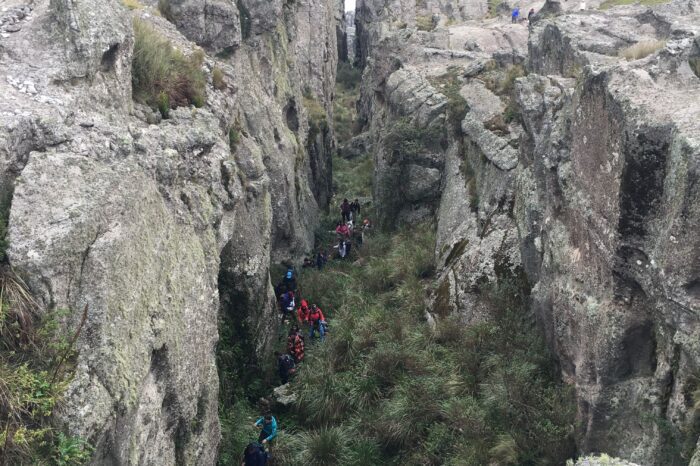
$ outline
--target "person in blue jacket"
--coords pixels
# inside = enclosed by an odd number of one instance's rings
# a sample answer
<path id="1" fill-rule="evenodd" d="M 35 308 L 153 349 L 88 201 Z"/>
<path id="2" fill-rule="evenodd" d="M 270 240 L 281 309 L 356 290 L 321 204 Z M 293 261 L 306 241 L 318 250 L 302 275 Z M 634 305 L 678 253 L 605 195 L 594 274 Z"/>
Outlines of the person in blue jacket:
<path id="1" fill-rule="evenodd" d="M 258 442 L 264 445 L 267 444 L 277 436 L 277 422 L 274 416 L 267 414 L 256 421 L 254 425 L 257 428 L 262 428 L 258 439 Z"/>
<path id="2" fill-rule="evenodd" d="M 519 6 L 517 6 L 513 9 L 512 14 L 512 23 L 517 23 L 519 15 Z"/>

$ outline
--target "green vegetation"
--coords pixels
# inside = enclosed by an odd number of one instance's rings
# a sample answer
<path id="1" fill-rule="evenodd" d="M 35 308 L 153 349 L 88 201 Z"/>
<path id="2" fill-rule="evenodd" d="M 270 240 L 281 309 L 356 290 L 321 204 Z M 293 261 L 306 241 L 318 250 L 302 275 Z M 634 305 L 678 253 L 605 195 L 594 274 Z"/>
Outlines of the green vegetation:
<path id="1" fill-rule="evenodd" d="M 392 127 L 384 139 L 384 145 L 386 150 L 392 154 L 392 157 L 413 157 L 439 145 L 444 140 L 443 128 L 434 125 L 424 128 L 418 126 L 410 120 L 410 118 L 405 117 L 398 120 Z"/>
<path id="2" fill-rule="evenodd" d="M 600 4 L 599 9 L 602 10 L 606 10 L 616 6 L 628 5 L 639 4 L 645 6 L 652 6 L 664 4 L 669 3 L 670 0 L 607 0 Z"/>
<path id="3" fill-rule="evenodd" d="M 39 305 L 34 300 L 23 281 L 12 272 L 8 265 L 2 264 L 0 271 L 0 458 L 4 458 L 7 464 L 33 464 L 82 465 L 90 459 L 92 449 L 84 440 L 67 436 L 54 425 L 52 415 L 60 404 L 61 397 L 71 378 L 74 355 L 73 345 L 82 325 L 75 332 L 66 334 L 61 323 L 68 315 L 68 311 L 55 311 L 43 316 L 38 316 Z"/>
<path id="4" fill-rule="evenodd" d="M 240 130 L 234 125 L 229 128 L 228 136 L 229 140 L 229 146 L 231 153 L 235 152 L 239 142 L 240 142 Z"/>
<path id="5" fill-rule="evenodd" d="M 505 71 L 501 70 L 493 70 L 489 71 L 482 76 L 483 81 L 485 86 L 494 93 L 500 96 L 510 96 L 514 89 L 515 80 L 519 77 L 526 76 L 526 70 L 520 65 L 510 65 Z"/>
<path id="6" fill-rule="evenodd" d="M 334 108 L 333 112 L 334 126 L 336 138 L 339 144 L 347 142 L 356 134 L 357 116 L 356 104 L 359 97 L 359 86 L 361 79 L 361 71 L 347 63 L 343 62 L 339 62 L 337 73 L 337 82 L 335 90 Z"/>
<path id="7" fill-rule="evenodd" d="M 333 165 L 334 175 L 333 187 L 335 192 L 342 193 L 342 196 L 351 199 L 368 196 L 371 194 L 372 185 L 373 165 L 371 157 L 367 155 L 350 160 L 335 156 L 332 161 Z"/>
<path id="8" fill-rule="evenodd" d="M 440 76 L 430 79 L 432 85 L 448 99 L 447 110 L 448 120 L 455 130 L 459 131 L 461 123 L 469 109 L 468 104 L 460 92 L 463 83 L 459 76 L 460 68 L 456 67 L 450 67 L 446 73 Z"/>
<path id="9" fill-rule="evenodd" d="M 204 56 L 202 52 L 196 52 L 187 57 L 181 52 L 173 47 L 169 40 L 163 36 L 142 20 L 135 18 L 134 23 L 135 38 L 132 68 L 132 82 L 134 98 L 160 111 L 164 118 L 168 117 L 169 109 L 181 106 L 194 105 L 200 108 L 205 102 L 206 79 L 202 69 Z"/>
<path id="10" fill-rule="evenodd" d="M 642 41 L 625 48 L 619 51 L 619 56 L 629 60 L 637 60 L 645 57 L 661 49 L 665 46 L 666 42 L 665 40 L 651 40 L 647 41 Z"/>
<path id="11" fill-rule="evenodd" d="M 432 31 L 436 28 L 436 24 L 433 20 L 432 16 L 427 15 L 423 16 L 419 15 L 415 17 L 416 27 L 419 31 L 424 31 L 428 32 Z"/>
<path id="12" fill-rule="evenodd" d="M 0 190 L 0 263 L 4 262 L 6 258 L 6 251 L 8 246 L 7 235 L 8 222 L 9 218 L 11 201 L 12 196 L 11 193 L 5 193 Z"/>
<path id="13" fill-rule="evenodd" d="M 212 71 L 212 79 L 213 87 L 217 90 L 222 90 L 226 89 L 225 76 L 222 70 L 218 67 L 214 67 Z"/>
<path id="14" fill-rule="evenodd" d="M 307 89 L 303 95 L 303 105 L 307 113 L 309 125 L 309 139 L 311 140 L 328 128 L 328 123 L 326 111 L 311 91 Z"/>
<path id="15" fill-rule="evenodd" d="M 450 317 L 441 320 L 433 333 L 424 321 L 424 298 L 433 274 L 434 233 L 430 226 L 422 225 L 391 236 L 376 233 L 360 251 L 364 263 L 362 267 L 344 263 L 322 272 L 305 272 L 302 278 L 305 296 L 326 310 L 332 328 L 328 341 L 309 350 L 293 389 L 300 398 L 276 449 L 277 460 L 289 465 L 304 464 L 561 464 L 573 454 L 571 438 L 574 409 L 570 391 L 557 382 L 557 373 L 526 305 L 528 285 L 521 274 L 503 265 L 499 284 L 482 286 L 480 292 L 492 311 L 493 321 L 467 327 Z"/>
<path id="16" fill-rule="evenodd" d="M 341 87 L 349 91 L 358 90 L 362 76 L 362 72 L 359 68 L 353 67 L 350 63 L 341 61 L 338 64 L 336 78 L 336 83 Z"/>

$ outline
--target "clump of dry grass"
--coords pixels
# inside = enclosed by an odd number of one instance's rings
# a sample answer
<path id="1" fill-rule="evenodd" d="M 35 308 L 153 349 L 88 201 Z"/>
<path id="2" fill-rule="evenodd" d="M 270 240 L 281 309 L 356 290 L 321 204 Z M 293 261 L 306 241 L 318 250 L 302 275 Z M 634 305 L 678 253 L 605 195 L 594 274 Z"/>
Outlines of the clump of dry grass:
<path id="1" fill-rule="evenodd" d="M 142 4 L 137 0 L 122 0 L 123 5 L 127 7 L 127 8 L 131 10 L 136 10 L 141 9 L 145 6 Z"/>
<path id="2" fill-rule="evenodd" d="M 619 56 L 628 60 L 637 60 L 645 57 L 661 49 L 665 46 L 666 42 L 665 40 L 648 40 L 646 41 L 642 41 L 623 49 L 619 51 Z"/>
<path id="3" fill-rule="evenodd" d="M 212 77 L 213 87 L 217 90 L 221 90 L 226 89 L 227 86 L 225 82 L 225 76 L 223 72 L 220 68 L 216 67 L 212 71 Z"/>

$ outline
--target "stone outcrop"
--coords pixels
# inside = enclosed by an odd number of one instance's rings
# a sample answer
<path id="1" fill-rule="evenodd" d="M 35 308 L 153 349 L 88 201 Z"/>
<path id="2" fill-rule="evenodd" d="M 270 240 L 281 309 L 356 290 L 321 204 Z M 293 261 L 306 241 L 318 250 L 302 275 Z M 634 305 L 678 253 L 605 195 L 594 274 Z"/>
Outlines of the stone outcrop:
<path id="1" fill-rule="evenodd" d="M 248 321 L 249 337 L 261 353 L 276 322 L 269 273 L 270 261 L 297 257 L 311 248 L 319 208 L 327 202 L 330 186 L 330 155 L 333 145 L 331 109 L 337 53 L 336 32 L 337 1 L 260 2 L 172 1 L 168 15 L 174 24 L 155 14 L 155 0 L 130 13 L 119 1 L 36 0 L 26 5 L 12 0 L 0 18 L 0 68 L 4 69 L 0 84 L 0 177 L 3 193 L 14 194 L 9 215 L 9 262 L 25 280 L 45 309 L 71 310 L 63 323 L 66 333 L 74 332 L 86 308 L 88 317 L 78 340 L 75 373 L 59 417 L 70 433 L 87 439 L 95 448 L 93 464 L 215 464 L 219 439 L 217 410 L 218 384 L 214 353 L 218 338 L 217 319 L 220 311 Z M 186 56 L 201 53 L 194 41 L 219 58 L 205 54 L 202 65 L 208 79 L 206 104 L 201 108 L 177 108 L 164 121 L 150 109 L 132 100 L 131 69 L 133 45 L 132 14 L 151 25 Z M 326 122 L 319 129 L 310 122 L 305 102 L 312 102 Z M 240 19 L 244 7 L 249 23 Z M 221 79 L 214 84 L 215 69 Z"/>
<path id="2" fill-rule="evenodd" d="M 651 9 L 635 6 L 569 13 L 577 7 L 562 3 L 560 17 L 539 17 L 529 26 L 487 19 L 446 26 L 438 21 L 432 32 L 416 30 L 416 2 L 363 1 L 358 11 L 358 59 L 365 67 L 360 113 L 375 161 L 375 202 L 384 227 L 434 215 L 438 225 L 436 252 L 441 271 L 430 308 L 435 317 L 456 314 L 467 324 L 489 318 L 489 309 L 481 303 L 478 288 L 509 273 L 525 274 L 532 289 L 532 303 L 565 382 L 575 387 L 578 410 L 577 446 L 582 453 L 606 451 L 642 465 L 688 464 L 699 436 L 691 393 L 697 388 L 699 312 L 698 289 L 698 164 L 700 159 L 698 106 L 692 97 L 699 92 L 697 6 L 692 2 L 676 2 Z M 441 164 L 417 168 L 407 160 L 386 156 L 386 137 L 399 119 L 409 121 L 415 130 L 431 124 L 443 127 L 444 141 L 429 154 Z M 448 124 L 457 89 L 469 109 L 457 127 Z M 407 175 L 395 176 L 395 159 Z M 639 58 L 632 59 L 639 48 L 647 49 Z"/>

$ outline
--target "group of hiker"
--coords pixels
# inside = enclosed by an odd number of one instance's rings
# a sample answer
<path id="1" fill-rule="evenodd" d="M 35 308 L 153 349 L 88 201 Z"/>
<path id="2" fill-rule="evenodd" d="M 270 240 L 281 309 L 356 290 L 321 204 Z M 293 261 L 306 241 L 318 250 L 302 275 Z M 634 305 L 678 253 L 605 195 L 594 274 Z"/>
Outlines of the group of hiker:
<path id="1" fill-rule="evenodd" d="M 521 7 L 517 6 L 512 10 L 511 17 L 511 22 L 513 23 L 517 23 L 519 19 L 520 13 L 520 8 Z M 529 23 L 530 22 L 532 21 L 532 17 L 536 14 L 534 8 L 531 8 L 528 13 L 527 19 Z"/>
<path id="2" fill-rule="evenodd" d="M 324 342 L 328 329 L 327 319 L 320 307 L 301 297 L 301 292 L 297 284 L 296 273 L 292 266 L 288 266 L 283 278 L 275 287 L 275 292 L 282 322 L 290 324 L 286 345 L 286 352 L 275 351 L 278 374 L 282 385 L 287 384 L 304 359 L 306 337 L 312 343 L 317 336 L 320 342 Z M 368 219 L 364 219 L 360 228 L 355 227 L 355 219 L 359 219 L 361 205 L 357 199 L 351 203 L 345 198 L 340 206 L 341 220 L 337 222 L 335 230 L 338 242 L 337 246 L 339 259 L 345 259 L 349 257 L 353 242 L 362 244 L 363 236 L 373 227 Z M 255 421 L 255 427 L 261 429 L 257 442 L 249 443 L 244 452 L 242 466 L 266 466 L 270 454 L 264 449 L 277 435 L 277 419 L 271 414 L 266 414 Z M 322 269 L 328 261 L 328 253 L 324 250 L 319 249 L 314 257 L 308 257 L 304 259 L 302 267 Z M 305 337 L 304 327 L 308 330 Z"/>
<path id="3" fill-rule="evenodd" d="M 346 259 L 350 257 L 353 246 L 353 243 L 359 246 L 363 243 L 365 235 L 372 227 L 371 222 L 366 217 L 358 227 L 356 222 L 360 219 L 361 205 L 357 198 L 351 203 L 345 198 L 340 206 L 341 220 L 337 222 L 334 232 L 336 233 L 338 243 L 334 247 L 337 251 L 337 257 L 340 259 Z"/>

